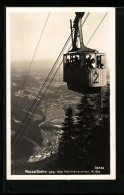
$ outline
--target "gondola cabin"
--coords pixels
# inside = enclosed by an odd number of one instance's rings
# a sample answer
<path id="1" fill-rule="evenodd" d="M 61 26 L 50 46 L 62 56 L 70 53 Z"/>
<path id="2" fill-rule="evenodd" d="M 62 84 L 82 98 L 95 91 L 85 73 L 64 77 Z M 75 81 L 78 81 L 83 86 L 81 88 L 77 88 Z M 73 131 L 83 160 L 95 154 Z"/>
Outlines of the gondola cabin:
<path id="1" fill-rule="evenodd" d="M 83 13 L 76 13 L 76 17 L 75 19 L 73 29 L 71 25 L 71 32 L 73 32 L 74 32 L 74 37 L 72 33 L 72 50 L 63 56 L 63 65 L 64 63 L 63 72 L 63 81 L 67 83 L 68 89 L 79 92 L 80 93 L 86 92 L 91 93 L 99 92 L 101 89 L 101 87 L 106 86 L 106 55 L 103 53 L 99 53 L 95 50 L 85 47 L 83 43 L 83 38 L 81 26 L 81 21 L 83 14 L 84 16 L 84 11 Z M 80 48 L 77 48 L 76 43 L 76 36 L 80 36 Z"/>

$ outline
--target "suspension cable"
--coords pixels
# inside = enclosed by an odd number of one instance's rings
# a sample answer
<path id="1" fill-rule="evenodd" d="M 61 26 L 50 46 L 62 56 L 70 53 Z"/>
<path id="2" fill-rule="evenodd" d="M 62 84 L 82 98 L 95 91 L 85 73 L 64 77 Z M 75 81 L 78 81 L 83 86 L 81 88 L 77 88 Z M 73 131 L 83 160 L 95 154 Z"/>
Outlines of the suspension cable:
<path id="1" fill-rule="evenodd" d="M 26 118 L 28 115 L 28 114 L 31 110 L 36 102 L 39 95 L 42 91 L 44 89 L 45 85 L 47 82 L 50 76 L 54 70 L 58 62 L 61 57 L 61 56 L 63 53 L 67 45 L 70 40 L 71 36 L 70 38 L 70 35 L 66 42 L 63 48 L 62 49 L 62 50 L 59 55 L 52 68 L 47 77 L 39 91 L 34 100 L 30 108 L 24 118 L 22 122 L 20 127 L 21 127 L 26 119 Z M 16 135 L 20 128 L 19 128 L 16 133 L 15 135 L 16 137 Z M 14 137 L 13 138 L 14 140 Z M 12 141 L 13 143 L 13 140 Z"/>
<path id="2" fill-rule="evenodd" d="M 54 70 L 57 64 L 57 63 L 59 60 L 66 47 L 66 46 L 70 40 L 70 37 L 69 37 L 66 42 L 64 46 L 57 59 L 53 66 L 46 79 L 39 91 L 34 100 L 30 108 L 24 118 L 19 128 L 16 132 L 15 136 L 13 137 L 12 144 L 13 142 L 13 141 L 21 127 L 22 127 L 28 115 L 28 114 L 32 109 L 37 100 L 38 97 L 42 90 L 44 89 L 45 85 L 47 82 L 50 76 Z"/>
<path id="3" fill-rule="evenodd" d="M 20 127 L 17 131 L 12 141 L 12 144 L 15 137 L 16 139 L 16 136 L 20 129 L 23 125 L 25 120 L 27 119 L 25 118 L 29 115 L 28 114 L 31 110 L 33 106 L 37 99 L 37 98 L 41 92 L 42 88 L 47 81 L 49 77 L 55 68 L 56 65 L 65 49 L 67 45 L 71 38 L 71 35 L 70 35 L 65 44 L 63 48 L 56 61 L 49 74 L 48 75 L 48 76 L 45 81 L 43 85 L 37 95 L 31 107 L 27 113 L 23 121 L 22 122 Z M 48 89 L 48 88 L 52 82 L 61 65 L 63 63 L 61 62 L 58 68 L 50 82 L 41 98 L 42 99 L 43 98 L 45 94 Z M 83 23 L 84 24 L 86 20 L 89 15 L 89 13 L 88 13 Z M 40 100 L 34 111 L 35 112 L 37 108 L 41 101 L 42 100 Z M 24 129 L 25 131 L 25 129 L 30 121 L 29 121 L 25 127 Z M 23 134 L 21 133 L 19 137 Z M 31 120 L 31 115 L 30 118 Z"/>
<path id="4" fill-rule="evenodd" d="M 18 140 L 21 136 L 28 125 L 33 115 L 40 103 L 45 94 L 48 89 L 48 88 L 52 82 L 60 67 L 63 61 L 61 61 L 61 62 L 55 73 L 50 82 L 42 96 L 40 100 L 33 111 L 32 112 L 30 116 L 30 119 L 29 117 L 26 125 L 26 127 L 25 125 L 21 132 L 18 132 L 17 136 L 18 135 L 16 138 L 17 138 L 15 143 L 14 146 L 15 146 Z M 28 113 L 29 113 L 29 112 L 28 111 Z"/>
<path id="5" fill-rule="evenodd" d="M 91 40 L 98 29 L 102 23 L 108 13 L 108 11 L 104 16 L 101 21 L 97 27 L 89 40 L 86 45 L 87 46 Z"/>
<path id="6" fill-rule="evenodd" d="M 22 91 L 26 82 L 29 72 L 31 68 L 32 62 L 33 64 L 34 58 L 35 56 L 40 42 L 44 31 L 49 17 L 50 16 L 50 12 L 49 12 L 47 17 L 43 28 L 39 39 L 36 47 L 31 61 L 28 69 L 23 83 L 21 88 L 21 92 Z M 17 108 L 18 100 L 20 99 L 17 99 L 17 100 L 14 107 L 12 114 L 12 116 L 15 112 L 16 106 Z"/>

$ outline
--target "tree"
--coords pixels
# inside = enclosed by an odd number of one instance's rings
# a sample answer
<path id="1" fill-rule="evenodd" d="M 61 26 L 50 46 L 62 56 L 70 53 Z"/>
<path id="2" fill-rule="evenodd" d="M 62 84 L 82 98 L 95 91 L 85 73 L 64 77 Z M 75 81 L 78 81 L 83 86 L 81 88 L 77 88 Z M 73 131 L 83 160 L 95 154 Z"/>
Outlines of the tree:
<path id="1" fill-rule="evenodd" d="M 104 92 L 104 96 L 102 102 L 103 105 L 101 109 L 101 100 L 99 94 L 97 96 L 94 94 L 89 96 L 85 94 L 84 96 L 83 94 L 80 102 L 77 106 L 76 118 L 76 122 L 74 124 L 73 114 L 73 110 L 69 107 L 67 110 L 65 120 L 63 124 L 63 129 L 62 127 L 63 132 L 60 139 L 59 146 L 59 153 L 58 151 L 60 163 L 61 162 L 64 170 L 66 168 L 70 169 L 81 170 L 81 169 L 88 170 L 93 170 L 95 166 L 104 166 L 106 170 L 102 172 L 107 173 L 109 173 L 110 167 L 109 165 L 110 161 L 109 157 L 110 157 L 110 133 L 109 110 L 109 89 L 107 88 Z"/>
<path id="2" fill-rule="evenodd" d="M 105 87 L 105 90 L 104 95 L 102 99 L 102 103 L 101 114 L 107 117 L 109 117 L 110 113 L 110 87 L 108 84 L 106 89 Z"/>
<path id="3" fill-rule="evenodd" d="M 77 106 L 78 111 L 76 115 L 77 122 L 76 123 L 77 137 L 76 141 L 78 149 L 77 150 L 77 159 L 79 166 L 83 166 L 88 165 L 89 147 L 93 142 L 94 138 L 94 134 L 96 125 L 95 120 L 96 122 L 94 115 L 95 117 L 95 111 L 92 104 L 91 105 L 90 97 L 89 97 L 86 95 L 82 95 L 81 101 L 80 102 Z"/>
<path id="4" fill-rule="evenodd" d="M 102 119 L 99 124 L 96 128 L 96 130 L 94 134 L 94 140 L 92 145 L 93 146 L 89 148 L 90 159 L 89 160 L 92 165 L 92 167 L 99 166 L 105 167 L 104 168 L 103 173 L 108 174 L 110 170 L 110 114 L 109 110 L 110 108 L 109 104 L 110 92 L 109 86 L 106 86 L 108 87 L 104 89 L 104 93 L 102 98 L 102 102 L 101 115 L 101 119 Z"/>
<path id="5" fill-rule="evenodd" d="M 73 112 L 71 108 L 72 107 L 69 107 L 66 112 L 65 120 L 63 124 L 62 131 L 63 131 L 60 138 L 59 139 L 59 148 L 58 152 L 59 160 L 61 163 L 61 168 L 65 169 L 66 168 L 71 169 L 72 166 L 71 166 L 74 155 L 74 150 L 75 134 L 75 128 L 73 116 Z"/>
<path id="6" fill-rule="evenodd" d="M 102 104 L 101 113 L 102 119 L 98 128 L 98 130 L 95 136 L 95 143 L 93 147 L 92 146 L 91 154 L 93 150 L 95 151 L 94 156 L 94 165 L 98 164 L 100 166 L 104 166 L 105 168 L 105 173 L 109 173 L 110 169 L 110 87 L 108 84 L 107 86 L 104 90 L 104 93 L 102 99 Z"/>

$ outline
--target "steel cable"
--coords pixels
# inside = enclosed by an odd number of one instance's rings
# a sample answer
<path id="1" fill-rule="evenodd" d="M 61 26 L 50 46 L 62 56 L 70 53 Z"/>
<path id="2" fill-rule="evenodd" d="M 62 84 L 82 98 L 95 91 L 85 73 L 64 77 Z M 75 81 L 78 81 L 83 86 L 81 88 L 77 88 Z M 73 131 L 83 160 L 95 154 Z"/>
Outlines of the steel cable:
<path id="1" fill-rule="evenodd" d="M 27 72 L 25 77 L 24 81 L 20 90 L 22 91 L 26 82 L 29 72 L 31 68 L 31 66 L 32 64 L 36 53 L 40 42 L 44 31 L 49 17 L 50 16 L 50 12 L 49 12 L 47 17 L 43 28 L 38 42 L 35 50 L 31 61 Z M 13 109 L 12 114 L 12 116 L 15 112 L 15 108 L 16 109 L 18 102 L 18 98 Z"/>
<path id="2" fill-rule="evenodd" d="M 16 139 L 16 136 L 20 129 L 24 123 L 24 121 L 25 121 L 27 117 L 29 112 L 30 112 L 33 107 L 34 104 L 37 99 L 37 98 L 39 95 L 42 89 L 49 78 L 49 77 L 55 68 L 55 67 L 61 56 L 66 47 L 66 46 L 70 40 L 71 39 L 71 35 L 70 35 L 65 44 L 56 61 L 49 74 L 48 75 L 48 76 L 45 81 L 43 85 L 37 95 L 32 105 L 24 118 L 24 119 L 21 124 L 21 125 L 17 131 L 12 141 L 12 144 L 15 137 Z M 35 112 L 37 108 L 45 94 L 48 89 L 48 88 L 52 82 L 60 67 L 62 63 L 63 62 L 61 62 L 58 68 L 50 82 L 41 98 L 41 99 L 38 103 L 38 104 L 33 112 Z M 88 13 L 85 18 L 83 24 L 84 24 L 86 20 L 89 15 L 89 13 Z M 26 130 L 25 129 L 30 121 L 31 117 L 30 118 L 27 124 L 24 128 L 24 130 Z M 20 137 L 24 131 L 23 130 L 20 135 L 19 137 Z"/>

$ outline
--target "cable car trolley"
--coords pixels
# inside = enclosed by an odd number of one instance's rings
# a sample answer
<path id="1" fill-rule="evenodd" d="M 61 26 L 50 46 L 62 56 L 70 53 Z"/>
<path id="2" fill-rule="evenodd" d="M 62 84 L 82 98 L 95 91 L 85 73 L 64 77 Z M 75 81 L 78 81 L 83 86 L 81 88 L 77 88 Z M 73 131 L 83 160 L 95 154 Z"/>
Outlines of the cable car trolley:
<path id="1" fill-rule="evenodd" d="M 81 93 L 85 92 L 89 93 L 93 93 L 100 92 L 101 88 L 101 87 L 106 86 L 106 66 L 105 68 L 106 60 L 106 56 L 104 53 L 100 53 L 97 51 L 93 49 L 88 48 L 84 45 L 83 40 L 82 25 L 81 25 L 83 14 L 84 16 L 85 12 L 76 12 L 76 16 L 73 23 L 73 28 L 72 26 L 72 22 L 70 19 L 70 23 L 72 42 L 72 48 L 68 53 L 63 55 L 63 66 L 64 64 L 63 71 L 63 81 L 67 83 L 68 89 Z M 79 38 L 80 45 L 81 46 L 77 47 L 77 40 Z"/>

